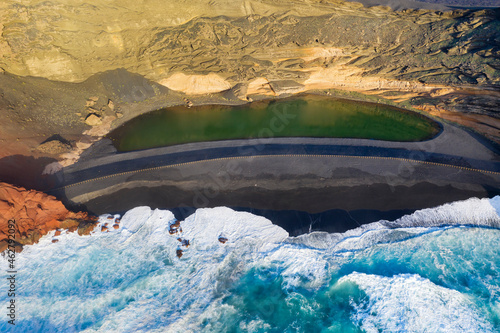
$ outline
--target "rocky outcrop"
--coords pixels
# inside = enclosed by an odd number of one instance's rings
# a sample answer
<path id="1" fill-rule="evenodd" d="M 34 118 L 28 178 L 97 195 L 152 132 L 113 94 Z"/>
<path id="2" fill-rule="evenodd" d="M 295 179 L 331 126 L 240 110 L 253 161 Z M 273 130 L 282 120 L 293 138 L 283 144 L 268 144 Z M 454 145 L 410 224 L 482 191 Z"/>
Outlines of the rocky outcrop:
<path id="1" fill-rule="evenodd" d="M 14 240 L 16 249 L 21 250 L 23 245 L 27 245 L 35 243 L 44 235 L 53 230 L 57 230 L 66 229 L 71 232 L 77 231 L 81 234 L 88 234 L 93 228 L 96 218 L 82 212 L 75 213 L 67 210 L 63 204 L 54 197 L 34 190 L 28 190 L 5 183 L 0 183 L 0 252 L 4 251 L 8 246 L 9 234 L 12 235 L 10 239 Z"/>
<path id="2" fill-rule="evenodd" d="M 69 152 L 72 148 L 72 146 L 70 142 L 61 137 L 53 136 L 42 143 L 37 147 L 36 148 L 37 151 L 50 155 L 57 155 Z"/>
<path id="3" fill-rule="evenodd" d="M 85 123 L 88 125 L 93 126 L 100 125 L 102 124 L 102 120 L 100 116 L 94 113 L 90 113 L 85 119 Z"/>

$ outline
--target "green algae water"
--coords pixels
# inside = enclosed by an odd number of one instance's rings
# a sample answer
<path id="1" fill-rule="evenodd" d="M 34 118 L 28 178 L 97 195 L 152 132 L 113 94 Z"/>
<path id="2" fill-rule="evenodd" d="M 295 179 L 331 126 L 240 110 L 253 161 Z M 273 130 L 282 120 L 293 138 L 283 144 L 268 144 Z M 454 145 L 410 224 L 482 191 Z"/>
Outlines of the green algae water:
<path id="1" fill-rule="evenodd" d="M 242 106 L 230 106 L 174 107 L 151 112 L 133 119 L 114 131 L 109 136 L 119 151 L 128 151 L 186 143 L 236 139 L 283 137 L 311 137 L 376 139 L 390 141 L 420 141 L 432 138 L 439 130 L 439 125 L 430 119 L 413 112 L 385 105 L 315 96 L 304 97 L 275 101 L 256 102 Z"/>

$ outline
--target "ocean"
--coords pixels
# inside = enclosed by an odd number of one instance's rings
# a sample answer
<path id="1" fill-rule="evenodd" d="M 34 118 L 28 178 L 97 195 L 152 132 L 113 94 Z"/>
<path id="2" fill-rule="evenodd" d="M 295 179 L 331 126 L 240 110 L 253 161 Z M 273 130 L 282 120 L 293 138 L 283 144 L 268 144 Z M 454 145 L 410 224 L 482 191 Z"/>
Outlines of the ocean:
<path id="1" fill-rule="evenodd" d="M 101 215 L 98 226 L 88 237 L 66 232 L 56 237 L 53 232 L 16 255 L 16 325 L 7 324 L 7 280 L 0 284 L 0 297 L 3 310 L 0 331 L 5 332 L 329 332 L 500 332 L 500 196 L 489 199 L 470 199 L 416 212 L 394 221 L 377 221 L 340 234 L 314 232 L 291 238 L 286 231 L 265 218 L 245 212 L 237 212 L 225 207 L 199 209 L 178 225 L 172 212 L 137 206 L 123 215 Z M 4 256 L 0 267 L 6 276 L 9 264 Z M 120 227 L 111 227 L 117 221 Z"/>

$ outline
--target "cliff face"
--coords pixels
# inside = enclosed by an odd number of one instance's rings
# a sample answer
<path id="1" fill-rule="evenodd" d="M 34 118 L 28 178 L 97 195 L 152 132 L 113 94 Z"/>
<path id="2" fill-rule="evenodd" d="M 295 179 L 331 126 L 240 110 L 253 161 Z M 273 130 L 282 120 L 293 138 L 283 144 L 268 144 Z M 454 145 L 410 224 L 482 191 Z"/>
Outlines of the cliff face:
<path id="1" fill-rule="evenodd" d="M 63 229 L 85 233 L 89 231 L 95 219 L 82 212 L 75 213 L 67 210 L 61 202 L 55 199 L 55 197 L 36 191 L 13 186 L 5 183 L 0 183 L 0 252 L 4 251 L 8 245 L 9 234 L 14 236 L 16 250 L 20 250 L 22 246 L 35 243 L 44 235 L 52 230 Z M 9 224 L 14 227 L 9 228 Z"/>

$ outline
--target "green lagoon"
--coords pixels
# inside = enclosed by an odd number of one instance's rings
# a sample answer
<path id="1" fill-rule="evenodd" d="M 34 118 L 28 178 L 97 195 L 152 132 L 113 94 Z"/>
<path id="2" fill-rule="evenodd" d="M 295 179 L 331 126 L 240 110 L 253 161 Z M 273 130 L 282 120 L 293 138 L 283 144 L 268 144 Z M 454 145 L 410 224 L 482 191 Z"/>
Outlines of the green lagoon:
<path id="1" fill-rule="evenodd" d="M 420 141 L 428 139 L 436 135 L 440 129 L 439 125 L 434 121 L 417 113 L 386 105 L 318 96 L 303 96 L 289 99 L 255 102 L 241 106 L 228 106 L 214 105 L 188 108 L 183 106 L 173 107 L 147 113 L 131 120 L 115 130 L 108 135 L 113 141 L 119 151 L 128 151 L 195 142 L 237 139 L 280 137 L 317 137 L 340 138 L 360 138 L 393 141 Z"/>

